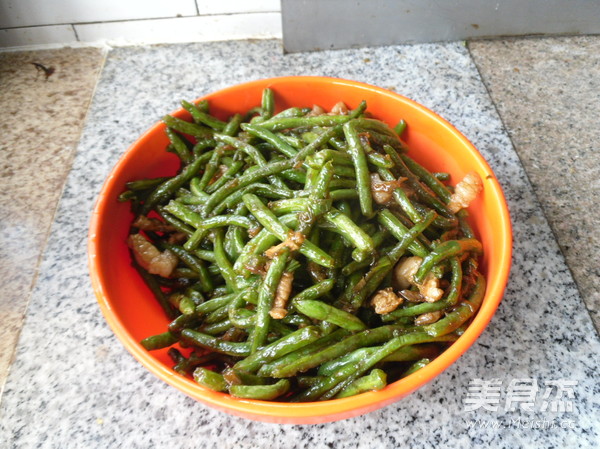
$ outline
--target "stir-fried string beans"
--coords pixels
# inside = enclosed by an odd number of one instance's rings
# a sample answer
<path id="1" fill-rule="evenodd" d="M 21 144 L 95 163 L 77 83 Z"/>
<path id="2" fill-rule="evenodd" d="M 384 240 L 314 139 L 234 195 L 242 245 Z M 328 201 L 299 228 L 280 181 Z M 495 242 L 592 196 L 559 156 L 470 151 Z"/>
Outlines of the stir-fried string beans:
<path id="1" fill-rule="evenodd" d="M 191 377 L 202 387 L 250 400 L 309 401 L 341 398 L 385 388 L 387 384 L 421 369 L 461 336 L 480 306 L 485 293 L 485 281 L 477 267 L 482 248 L 468 222 L 467 199 L 461 197 L 447 173 L 433 173 L 410 158 L 410 152 L 401 138 L 409 124 L 401 120 L 394 128 L 369 116 L 364 101 L 353 110 L 337 103 L 330 112 L 298 106 L 276 111 L 276 91 L 267 88 L 255 108 L 226 117 L 214 117 L 207 102 L 181 102 L 192 120 L 164 116 L 169 151 L 179 156 L 181 167 L 174 176 L 130 181 L 119 201 L 131 201 L 135 217 L 128 240 L 135 266 L 170 321 L 169 325 L 140 342 L 148 350 L 168 350 L 177 373 Z"/>

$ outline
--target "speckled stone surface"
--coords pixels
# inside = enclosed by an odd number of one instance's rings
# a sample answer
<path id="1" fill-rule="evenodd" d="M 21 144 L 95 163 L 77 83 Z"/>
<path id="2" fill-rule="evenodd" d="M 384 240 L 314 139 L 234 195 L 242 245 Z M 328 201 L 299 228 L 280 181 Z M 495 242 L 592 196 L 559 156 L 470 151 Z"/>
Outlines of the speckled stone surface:
<path id="1" fill-rule="evenodd" d="M 83 126 L 83 122 L 104 57 L 103 51 L 93 48 L 83 49 L 66 49 L 45 51 L 0 53 L 0 107 L 2 111 L 0 149 L 0 207 L 2 211 L 0 219 L 0 308 L 0 392 L 3 385 L 21 326 L 42 251 L 44 247 L 60 194 Z M 55 71 L 46 79 L 44 73 L 35 69 L 33 61 Z"/>
<path id="2" fill-rule="evenodd" d="M 472 42 L 469 46 L 471 52 L 528 174 L 597 328 L 600 329 L 600 233 L 598 229 L 600 213 L 597 203 L 600 192 L 600 129 L 597 125 L 597 119 L 600 115 L 600 36 L 541 38 Z"/>
<path id="3" fill-rule="evenodd" d="M 201 44 L 115 49 L 109 54 L 60 204 L 0 409 L 0 441 L 8 441 L 8 447 L 163 448 L 221 447 L 226 448 L 381 448 L 482 447 L 505 448 L 595 447 L 600 435 L 597 374 L 600 343 L 561 253 L 514 150 L 466 48 L 458 43 L 402 46 L 282 56 L 280 41 Z M 224 415 L 190 399 L 152 376 L 127 353 L 109 330 L 96 305 L 87 274 L 85 239 L 94 199 L 114 163 L 131 142 L 165 112 L 175 109 L 180 98 L 193 98 L 229 85 L 258 78 L 289 74 L 328 75 L 363 81 L 398 91 L 437 111 L 471 139 L 491 164 L 505 190 L 514 223 L 514 257 L 510 281 L 499 310 L 479 340 L 456 364 L 423 388 L 399 402 L 367 415 L 335 423 L 307 426 L 264 424 Z M 532 412 L 507 409 L 502 401 L 497 411 L 467 411 L 464 404 L 470 380 L 503 381 L 502 400 L 511 381 L 530 377 L 541 383 L 566 379 L 574 382 L 572 403 L 574 411 L 550 413 L 537 404 Z"/>

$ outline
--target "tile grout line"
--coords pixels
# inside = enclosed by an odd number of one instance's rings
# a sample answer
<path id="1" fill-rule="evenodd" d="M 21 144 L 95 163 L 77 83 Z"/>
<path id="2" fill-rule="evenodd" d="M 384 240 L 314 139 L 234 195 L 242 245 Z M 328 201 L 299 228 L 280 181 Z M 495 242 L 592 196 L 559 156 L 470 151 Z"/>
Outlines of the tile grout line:
<path id="1" fill-rule="evenodd" d="M 20 328 L 16 333 L 15 343 L 9 360 L 4 379 L 0 381 L 0 404 L 2 401 L 4 390 L 14 363 L 17 350 L 20 341 L 21 333 L 26 321 L 31 298 L 39 277 L 41 264 L 45 255 L 52 230 L 61 200 L 63 196 L 67 180 L 72 168 L 80 141 L 86 124 L 88 119 L 89 110 L 97 89 L 106 62 L 109 49 L 103 49 L 102 59 L 97 70 L 95 83 L 86 105 L 86 114 L 83 120 L 77 141 L 75 143 L 68 160 L 67 164 L 69 168 L 66 170 L 58 198 L 44 236 L 40 252 L 36 261 L 36 265 L 32 279 L 28 289 L 22 320 Z"/>
<path id="2" fill-rule="evenodd" d="M 200 17 L 216 17 L 223 16 L 252 15 L 280 13 L 282 11 L 274 10 L 256 11 L 234 12 L 200 14 L 196 6 L 197 11 L 196 14 L 188 15 L 152 17 L 107 20 L 80 22 L 66 22 L 46 24 L 19 26 L 0 28 L 0 31 L 34 28 L 39 28 L 55 26 L 70 26 L 74 28 L 80 25 L 96 25 L 103 24 L 126 23 L 161 20 L 182 19 Z"/>
<path id="3" fill-rule="evenodd" d="M 77 42 L 81 42 L 81 41 L 78 34 L 77 30 L 75 26 L 75 24 L 71 24 L 71 27 L 73 32 L 75 36 L 75 38 Z"/>
<path id="4" fill-rule="evenodd" d="M 580 287 L 574 275 L 572 270 L 567 261 L 568 260 L 559 240 L 555 230 L 552 226 L 542 202 L 540 200 L 538 194 L 522 160 L 512 136 L 499 110 L 482 73 L 470 48 L 470 41 L 466 41 L 466 46 L 469 56 L 475 67 L 487 94 L 490 99 L 496 113 L 500 121 L 503 130 L 507 135 L 515 153 L 523 169 L 526 178 L 532 189 L 535 198 L 540 207 L 543 216 L 548 226 L 557 245 L 577 290 L 585 309 L 596 332 L 596 336 L 600 339 L 600 328 L 597 327 L 592 315 L 584 298 Z"/>

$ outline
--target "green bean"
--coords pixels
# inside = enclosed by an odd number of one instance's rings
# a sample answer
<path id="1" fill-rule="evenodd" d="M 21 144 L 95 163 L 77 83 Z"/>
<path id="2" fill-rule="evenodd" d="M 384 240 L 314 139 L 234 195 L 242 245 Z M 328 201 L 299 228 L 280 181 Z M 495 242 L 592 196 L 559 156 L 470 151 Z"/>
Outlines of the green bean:
<path id="1" fill-rule="evenodd" d="M 328 149 L 321 150 L 306 160 L 306 164 L 314 168 L 320 168 L 326 161 L 331 160 L 336 166 L 336 174 L 353 177 L 355 172 L 348 170 L 353 164 L 350 154 L 347 152 L 347 148 L 344 148 L 345 152 Z M 366 154 L 367 162 L 377 167 L 390 168 L 394 166 L 393 162 L 387 157 L 377 153 Z"/>
<path id="2" fill-rule="evenodd" d="M 313 385 L 317 382 L 322 381 L 322 377 L 318 376 L 297 376 L 296 380 L 299 387 L 302 388 L 307 388 Z"/>
<path id="3" fill-rule="evenodd" d="M 255 324 L 255 315 L 252 311 L 245 309 L 229 309 L 229 320 L 233 326 L 242 329 L 248 329 L 252 328 Z"/>
<path id="4" fill-rule="evenodd" d="M 357 117 L 363 113 L 366 108 L 366 102 L 362 101 L 357 108 L 353 110 L 350 114 L 341 119 L 339 124 L 332 126 L 331 128 L 319 135 L 319 137 L 301 150 L 294 158 L 295 164 L 304 160 L 318 150 L 324 145 L 333 137 L 342 131 L 343 122 L 344 123 Z M 264 128 L 264 123 L 262 125 Z"/>
<path id="5" fill-rule="evenodd" d="M 243 116 L 241 114 L 237 113 L 230 118 L 230 119 L 225 126 L 222 131 L 223 134 L 231 136 L 235 135 L 238 131 L 243 120 Z"/>
<path id="6" fill-rule="evenodd" d="M 158 178 L 144 179 L 135 181 L 131 181 L 126 183 L 126 188 L 130 190 L 135 191 L 145 190 L 156 187 L 169 179 L 168 177 L 156 177 Z"/>
<path id="7" fill-rule="evenodd" d="M 237 342 L 232 342 L 221 340 L 215 337 L 190 329 L 184 329 L 181 333 L 181 340 L 188 344 L 201 347 L 223 354 L 244 357 L 250 355 L 251 351 L 250 344 L 245 342 L 241 343 Z"/>
<path id="8" fill-rule="evenodd" d="M 388 169 L 394 167 L 394 164 L 389 157 L 387 157 L 378 153 L 371 153 L 367 155 L 367 161 L 374 166 L 380 168 L 386 168 Z"/>
<path id="9" fill-rule="evenodd" d="M 427 344 L 421 344 L 402 347 L 382 360 L 382 362 L 402 362 L 416 360 L 424 358 L 434 358 L 439 354 L 440 350 L 439 345 L 432 343 Z M 456 338 L 448 338 L 451 336 L 446 336 L 448 337 L 447 341 L 451 342 L 456 340 Z"/>
<path id="10" fill-rule="evenodd" d="M 421 283 L 425 277 L 433 267 L 435 265 L 448 258 L 460 255 L 466 252 L 474 252 L 478 254 L 482 253 L 482 247 L 480 242 L 474 239 L 461 239 L 459 240 L 452 240 L 444 242 L 435 247 L 433 251 L 426 256 L 424 258 L 419 268 L 414 276 L 415 282 Z"/>
<path id="11" fill-rule="evenodd" d="M 193 119 L 196 124 L 201 125 L 205 125 L 217 131 L 221 131 L 226 127 L 226 123 L 222 121 L 217 119 L 209 114 L 201 110 L 195 105 L 184 100 L 181 103 L 184 108 L 189 112 Z"/>
<path id="12" fill-rule="evenodd" d="M 216 229 L 213 234 L 214 249 L 215 261 L 227 285 L 234 291 L 238 290 L 237 276 L 230 261 L 229 260 L 225 251 L 223 242 L 224 236 L 222 229 Z"/>
<path id="13" fill-rule="evenodd" d="M 337 210 L 333 210 L 325 214 L 324 218 L 336 228 L 338 232 L 354 245 L 359 252 L 355 253 L 353 251 L 353 257 L 364 257 L 365 253 L 368 254 L 372 253 L 375 249 L 375 245 L 370 236 L 363 231 L 347 216 Z"/>
<path id="14" fill-rule="evenodd" d="M 190 195 L 186 191 L 185 193 L 181 187 L 178 191 L 178 195 L 180 193 L 182 194 L 177 196 L 177 200 L 181 202 L 185 199 L 188 202 L 195 203 L 197 198 L 205 201 L 208 195 L 200 186 L 201 177 L 195 176 L 190 180 L 189 185 L 190 189 L 189 190 Z M 213 150 L 211 157 L 215 155 L 215 153 Z M 192 196 L 192 199 L 187 199 L 188 196 Z"/>
<path id="15" fill-rule="evenodd" d="M 274 295 L 284 270 L 287 261 L 289 250 L 285 247 L 273 260 L 266 274 L 262 285 L 259 290 L 258 303 L 256 310 L 256 321 L 252 333 L 250 334 L 251 354 L 256 353 L 260 347 L 264 345 L 268 331 L 270 317 L 269 312 L 272 308 Z"/>
<path id="16" fill-rule="evenodd" d="M 475 235 L 467 220 L 468 214 L 467 210 L 461 209 L 457 214 L 459 225 L 460 230 L 464 237 L 470 239 L 474 239 Z"/>
<path id="17" fill-rule="evenodd" d="M 373 263 L 373 259 L 366 256 L 361 260 L 353 260 L 349 263 L 343 267 L 342 272 L 345 276 L 349 276 L 356 272 L 357 270 L 361 270 L 369 267 Z M 385 255 L 385 250 L 384 253 Z"/>
<path id="18" fill-rule="evenodd" d="M 285 366 L 279 367 L 273 371 L 272 376 L 277 378 L 286 377 L 291 377 L 300 372 L 304 372 L 319 365 L 356 349 L 367 346 L 384 342 L 392 338 L 395 333 L 403 331 L 400 327 L 393 325 L 389 325 L 363 331 L 348 337 L 333 345 L 323 349 L 315 354 L 309 354 L 299 358 Z"/>
<path id="19" fill-rule="evenodd" d="M 404 120 L 402 118 L 394 128 L 395 133 L 399 136 L 401 137 L 405 130 L 406 130 L 407 124 Z"/>
<path id="20" fill-rule="evenodd" d="M 174 319 L 178 315 L 168 300 L 168 298 L 162 290 L 155 276 L 154 276 L 140 266 L 133 260 L 132 265 L 137 271 L 153 294 L 155 298 L 169 319 Z"/>
<path id="21" fill-rule="evenodd" d="M 438 227 L 444 230 L 456 230 L 458 223 L 457 217 L 446 217 L 439 214 L 434 221 L 433 226 Z M 424 215 L 432 210 L 426 206 L 417 202 L 413 203 L 415 209 L 422 215 Z"/>
<path id="22" fill-rule="evenodd" d="M 271 385 L 232 385 L 229 390 L 232 396 L 240 398 L 267 400 L 272 400 L 288 392 L 290 387 L 290 382 L 284 378 Z"/>
<path id="23" fill-rule="evenodd" d="M 359 263 L 368 259 L 373 253 L 383 242 L 389 235 L 388 229 L 384 229 L 376 232 L 372 235 L 370 237 L 373 244 L 373 249 L 361 250 L 357 248 L 352 251 L 352 257 L 355 262 Z M 354 271 L 347 271 L 347 273 L 343 273 L 346 275 Z"/>
<path id="24" fill-rule="evenodd" d="M 248 218 L 240 215 L 234 215 L 232 214 L 216 216 L 207 218 L 202 218 L 201 215 L 195 212 L 188 207 L 174 200 L 164 207 L 165 210 L 181 220 L 185 223 L 190 225 L 198 229 L 203 233 L 208 230 L 220 227 L 229 226 L 239 226 L 243 228 L 248 229 L 255 227 L 256 223 Z"/>
<path id="25" fill-rule="evenodd" d="M 294 401 L 314 400 L 318 398 L 322 400 L 331 398 L 348 386 L 370 368 L 383 359 L 404 346 L 421 343 L 429 342 L 433 337 L 427 333 L 421 332 L 414 332 L 395 337 L 391 339 L 361 360 L 358 366 L 344 365 L 334 374 L 325 378 L 324 382 L 316 384 L 302 393 L 293 398 Z"/>
<path id="26" fill-rule="evenodd" d="M 202 325 L 199 329 L 201 332 L 209 335 L 214 336 L 222 334 L 233 326 L 232 322 L 228 319 L 221 320 L 223 321 L 212 323 L 206 323 Z"/>
<path id="27" fill-rule="evenodd" d="M 208 152 L 198 157 L 181 171 L 181 173 L 169 179 L 157 187 L 149 196 L 144 203 L 140 214 L 146 215 L 155 205 L 166 202 L 171 195 L 185 183 L 195 176 L 200 169 L 203 163 L 211 157 L 212 153 Z"/>
<path id="28" fill-rule="evenodd" d="M 206 187 L 212 179 L 218 170 L 219 164 L 222 154 L 220 150 L 215 150 L 212 155 L 205 167 L 204 172 L 198 182 L 196 187 L 196 191 L 203 192 Z"/>
<path id="29" fill-rule="evenodd" d="M 310 191 L 315 183 L 318 175 L 318 169 L 315 169 L 311 167 L 309 167 L 306 171 L 306 179 L 304 187 L 305 192 L 306 191 Z"/>
<path id="30" fill-rule="evenodd" d="M 394 149 L 386 145 L 384 149 L 394 162 L 401 175 L 407 177 L 407 182 L 415 191 L 418 197 L 431 206 L 439 213 L 444 216 L 452 219 L 455 215 L 448 209 L 444 202 L 424 188 L 419 179 L 406 165 L 403 159 L 398 155 Z"/>
<path id="31" fill-rule="evenodd" d="M 211 291 L 213 288 L 213 282 L 203 262 L 189 253 L 182 247 L 165 243 L 161 246 L 175 253 L 179 259 L 191 269 L 198 273 L 201 282 L 203 286 L 203 291 Z"/>
<path id="32" fill-rule="evenodd" d="M 118 202 L 124 202 L 131 201 L 132 203 L 132 209 L 134 204 L 138 207 L 139 207 L 139 203 L 143 198 L 140 194 L 130 190 L 126 190 L 119 194 L 119 195 L 117 199 Z"/>
<path id="33" fill-rule="evenodd" d="M 291 107 L 289 108 L 284 110 L 274 115 L 272 118 L 294 117 L 300 117 L 304 115 L 308 112 L 310 111 L 310 109 L 295 107 Z"/>
<path id="34" fill-rule="evenodd" d="M 194 137 L 202 138 L 206 138 L 211 136 L 211 130 L 206 127 L 185 121 L 181 119 L 168 115 L 167 115 L 162 118 L 162 120 L 168 127 L 180 132 L 187 134 Z"/>
<path id="35" fill-rule="evenodd" d="M 395 202 L 401 207 L 403 211 L 413 222 L 417 221 L 421 218 L 421 214 L 417 211 L 413 204 L 408 197 L 405 191 L 401 188 L 394 189 L 393 195 Z M 396 181 L 396 177 L 388 170 L 384 168 L 378 168 L 377 172 L 384 181 Z"/>
<path id="36" fill-rule="evenodd" d="M 250 211 L 258 221 L 281 241 L 285 241 L 288 237 L 291 231 L 288 227 L 281 223 L 277 218 L 260 200 L 256 195 L 250 194 L 243 195 L 243 200 Z M 299 248 L 299 252 L 317 264 L 327 267 L 332 267 L 335 263 L 331 257 L 318 247 L 306 239 Z"/>
<path id="37" fill-rule="evenodd" d="M 299 329 L 292 333 L 283 337 L 277 341 L 266 346 L 244 359 L 234 365 L 234 369 L 243 371 L 256 372 L 262 365 L 286 355 L 303 347 L 320 338 L 320 332 L 316 326 L 311 326 Z"/>
<path id="38" fill-rule="evenodd" d="M 369 391 L 375 391 L 383 389 L 387 384 L 387 375 L 382 369 L 373 369 L 369 375 L 357 379 L 351 383 L 337 394 L 335 398 L 339 399 L 356 395 Z"/>
<path id="39" fill-rule="evenodd" d="M 263 168 L 267 163 L 264 157 L 258 149 L 248 143 L 236 138 L 222 134 L 215 134 L 215 138 L 219 141 L 231 145 L 239 150 L 243 151 L 251 157 L 256 165 Z M 273 174 L 267 176 L 270 182 L 277 188 L 289 190 L 285 184 L 280 178 Z"/>
<path id="40" fill-rule="evenodd" d="M 273 377 L 273 372 L 279 368 L 287 365 L 296 360 L 308 355 L 313 354 L 325 347 L 331 344 L 339 341 L 349 335 L 349 331 L 342 329 L 338 329 L 294 351 L 261 366 L 258 372 L 259 375 Z"/>
<path id="41" fill-rule="evenodd" d="M 237 370 L 233 368 L 227 368 L 223 371 L 223 375 L 226 381 L 230 385 L 267 385 L 272 384 L 272 379 L 265 377 L 261 377 L 251 373 Z"/>
<path id="42" fill-rule="evenodd" d="M 281 177 L 287 180 L 295 182 L 304 185 L 306 181 L 306 176 L 305 172 L 301 169 L 286 169 L 288 170 L 283 170 L 280 174 Z"/>
<path id="43" fill-rule="evenodd" d="M 474 290 L 469 298 L 460 303 L 453 311 L 440 320 L 432 324 L 422 326 L 423 331 L 433 336 L 437 337 L 446 335 L 452 332 L 458 328 L 470 318 L 479 309 L 485 293 L 485 288 L 486 282 L 482 275 L 478 273 L 476 284 Z"/>
<path id="44" fill-rule="evenodd" d="M 353 126 L 353 122 L 349 121 L 343 125 L 344 134 L 348 142 L 348 148 L 356 173 L 357 186 L 360 206 L 363 215 L 368 217 L 372 216 L 373 212 L 369 172 L 365 154 L 363 147 L 355 127 Z"/>
<path id="45" fill-rule="evenodd" d="M 330 127 L 346 123 L 351 118 L 346 115 L 335 115 L 331 116 L 327 115 L 318 115 L 320 116 L 302 117 L 286 117 L 274 118 L 261 122 L 260 126 L 271 131 L 279 131 L 291 128 L 302 128 L 304 127 L 309 128 L 323 126 Z"/>
<path id="46" fill-rule="evenodd" d="M 347 200 L 352 200 L 358 197 L 356 190 L 352 189 L 338 189 L 330 191 L 329 196 L 332 201 Z M 331 182 L 330 185 L 331 188 Z"/>
<path id="47" fill-rule="evenodd" d="M 205 300 L 202 294 L 198 291 L 193 288 L 195 287 L 190 287 L 186 289 L 185 293 L 194 303 L 197 307 L 198 306 L 206 301 Z"/>
<path id="48" fill-rule="evenodd" d="M 261 106 L 261 119 L 267 120 L 273 116 L 275 108 L 275 100 L 273 91 L 269 88 L 265 88 L 262 93 Z"/>
<path id="49" fill-rule="evenodd" d="M 202 367 L 197 367 L 194 371 L 193 377 L 196 382 L 201 385 L 211 390 L 221 392 L 227 391 L 227 385 L 222 375 L 220 374 Z"/>
<path id="50" fill-rule="evenodd" d="M 294 157 L 298 152 L 295 148 L 290 145 L 284 138 L 266 129 L 259 125 L 254 125 L 245 123 L 241 125 L 242 129 L 252 135 L 258 137 L 272 145 L 277 150 L 289 158 Z"/>
<path id="51" fill-rule="evenodd" d="M 307 210 L 309 206 L 309 202 L 308 198 L 289 198 L 275 201 L 268 204 L 270 210 L 277 215 L 280 215 L 292 213 L 303 212 Z"/>
<path id="52" fill-rule="evenodd" d="M 196 313 L 200 315 L 205 315 L 210 313 L 224 306 L 229 304 L 233 299 L 237 297 L 240 293 L 233 293 L 213 298 L 201 304 L 196 307 Z"/>
<path id="53" fill-rule="evenodd" d="M 293 160 L 285 160 L 268 163 L 249 173 L 244 174 L 227 182 L 224 186 L 217 190 L 207 199 L 203 209 L 203 215 L 207 216 L 215 207 L 229 196 L 242 188 L 247 186 L 265 177 L 279 173 L 285 170 L 291 169 L 295 164 Z"/>
<path id="54" fill-rule="evenodd" d="M 216 147 L 217 143 L 212 137 L 206 138 L 199 138 L 194 146 L 192 150 L 194 157 L 198 157 L 204 154 L 204 150 Z"/>
<path id="55" fill-rule="evenodd" d="M 424 367 L 431 362 L 428 358 L 424 358 L 414 363 L 403 373 L 403 377 L 405 377 L 419 370 Z"/>
<path id="56" fill-rule="evenodd" d="M 366 347 L 357 349 L 347 354 L 345 354 L 337 358 L 324 363 L 320 366 L 317 372 L 318 376 L 329 376 L 333 374 L 337 371 L 343 366 L 349 364 L 356 364 L 366 356 L 370 354 L 377 349 L 373 347 Z"/>
<path id="57" fill-rule="evenodd" d="M 379 211 L 378 218 L 379 223 L 380 223 L 388 229 L 391 234 L 399 240 L 402 240 L 407 234 L 408 230 L 392 212 L 388 209 L 384 209 Z M 427 249 L 418 241 L 414 240 L 407 248 L 415 255 L 423 258 L 428 255 Z M 431 216 L 435 217 L 437 215 L 432 211 Z"/>
<path id="58" fill-rule="evenodd" d="M 228 304 L 213 311 L 206 315 L 203 320 L 203 324 L 213 324 L 218 323 L 228 318 L 229 304 Z M 232 301 L 231 305 L 233 303 L 233 299 Z"/>
<path id="59" fill-rule="evenodd" d="M 262 253 L 277 243 L 278 242 L 278 238 L 265 229 L 263 229 L 245 245 L 233 266 L 234 270 L 238 273 L 243 274 L 246 270 L 246 265 L 257 255 Z"/>
<path id="60" fill-rule="evenodd" d="M 242 203 L 243 196 L 248 193 L 254 193 L 265 197 L 274 199 L 289 198 L 293 198 L 293 193 L 288 189 L 280 189 L 272 185 L 260 183 L 254 183 L 234 192 L 213 209 L 213 215 L 217 214 L 221 214 L 227 209 L 231 209 Z"/>
<path id="61" fill-rule="evenodd" d="M 197 249 L 192 252 L 193 255 L 202 260 L 213 263 L 216 261 L 214 253 L 214 251 L 198 249 Z"/>
<path id="62" fill-rule="evenodd" d="M 223 186 L 225 183 L 234 178 L 234 176 L 244 167 L 244 162 L 240 161 L 234 161 L 227 169 L 220 178 L 213 183 L 206 186 L 205 190 L 207 194 L 211 194 Z"/>
<path id="63" fill-rule="evenodd" d="M 332 323 L 338 326 L 351 331 L 358 331 L 365 330 L 367 327 L 360 319 L 349 313 L 332 306 L 316 300 L 297 300 L 293 302 L 294 307 L 301 313 L 311 318 Z"/>
<path id="64" fill-rule="evenodd" d="M 365 281 L 360 290 L 354 288 L 349 298 L 343 298 L 343 302 L 350 303 L 346 305 L 352 310 L 358 310 L 362 305 L 368 296 L 375 292 L 378 286 L 393 268 L 400 258 L 419 234 L 423 232 L 431 223 L 435 216 L 435 212 L 431 213 L 405 233 L 397 244 L 384 256 L 376 262 L 365 276 Z"/>
<path id="65" fill-rule="evenodd" d="M 202 351 L 202 353 L 194 352 L 187 359 L 182 356 L 176 363 L 173 369 L 177 372 L 181 374 L 186 375 L 190 373 L 197 367 L 208 363 L 214 360 L 218 357 L 218 353 L 206 352 Z M 172 355 L 175 351 L 180 352 L 174 348 L 169 348 L 169 355 L 173 357 Z"/>
<path id="66" fill-rule="evenodd" d="M 186 164 L 190 163 L 192 159 L 192 155 L 189 148 L 186 145 L 183 139 L 172 129 L 167 127 L 166 132 L 167 135 L 172 144 L 172 145 L 182 162 Z"/>
<path id="67" fill-rule="evenodd" d="M 400 152 L 405 152 L 406 150 L 399 137 L 388 125 L 383 122 L 377 120 L 365 118 L 357 119 L 356 124 L 357 129 L 366 130 L 368 133 L 370 141 L 380 146 L 388 145 Z"/>
<path id="68" fill-rule="evenodd" d="M 162 349 L 173 345 L 178 342 L 178 338 L 173 334 L 168 331 L 163 333 L 144 338 L 141 342 L 142 346 L 148 351 Z"/>
<path id="69" fill-rule="evenodd" d="M 299 293 L 293 298 L 291 302 L 294 303 L 300 301 L 309 300 L 313 300 L 318 298 L 328 293 L 333 287 L 335 283 L 333 279 L 326 279 L 306 289 Z"/>
<path id="70" fill-rule="evenodd" d="M 334 168 L 332 163 L 329 161 L 322 165 L 319 171 L 314 184 L 311 188 L 309 192 L 309 199 L 312 201 L 318 200 L 326 198 L 329 190 L 329 186 L 334 174 Z"/>
<path id="71" fill-rule="evenodd" d="M 227 231 L 225 235 L 225 249 L 227 253 L 231 260 L 237 260 L 246 243 L 246 238 L 247 232 L 243 228 L 239 227 L 230 226 Z"/>
<path id="72" fill-rule="evenodd" d="M 158 206 L 155 210 L 163 220 L 176 229 L 176 231 L 186 235 L 190 235 L 194 232 L 192 227 L 188 226 L 188 225 L 177 218 L 168 213 L 162 206 Z"/>
<path id="73" fill-rule="evenodd" d="M 207 113 L 209 112 L 209 104 L 208 100 L 201 100 L 196 103 L 196 107 L 201 111 Z"/>
<path id="74" fill-rule="evenodd" d="M 168 299 L 171 304 L 180 311 L 183 315 L 191 314 L 195 313 L 195 304 L 192 299 L 182 294 L 179 293 L 175 293 L 170 295 Z"/>
<path id="75" fill-rule="evenodd" d="M 408 168 L 410 170 L 416 175 L 436 194 L 446 203 L 450 202 L 451 193 L 444 184 L 441 183 L 440 180 L 419 164 L 405 154 L 399 155 Z"/>
<path id="76" fill-rule="evenodd" d="M 200 205 L 204 203 L 208 195 L 203 192 L 199 195 L 195 193 L 191 193 L 189 194 L 183 193 L 177 197 L 177 201 L 183 204 L 188 205 Z M 197 177 L 193 179 L 198 179 Z"/>

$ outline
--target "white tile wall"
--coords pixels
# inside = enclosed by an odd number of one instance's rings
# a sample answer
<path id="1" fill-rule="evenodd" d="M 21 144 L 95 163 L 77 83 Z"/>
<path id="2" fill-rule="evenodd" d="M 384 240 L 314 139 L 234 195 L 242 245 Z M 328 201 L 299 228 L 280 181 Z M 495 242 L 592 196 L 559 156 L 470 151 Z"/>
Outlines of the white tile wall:
<path id="1" fill-rule="evenodd" d="M 55 25 L 51 26 L 45 26 L 8 29 L 0 30 L 0 47 L 12 47 L 35 46 L 43 45 L 51 43 L 68 43 L 76 41 L 76 37 L 73 29 L 71 25 Z"/>
<path id="2" fill-rule="evenodd" d="M 115 22 L 75 25 L 76 31 L 81 41 L 90 42 L 104 40 L 113 45 L 126 45 L 142 43 L 168 43 L 230 40 L 250 38 L 281 38 L 281 17 L 279 13 L 255 13 L 253 14 L 240 14 L 205 16 L 169 19 L 145 20 L 129 22 Z"/>
<path id="3" fill-rule="evenodd" d="M 0 0 L 0 28 L 5 28 L 57 24 L 69 24 L 85 22 L 95 22 L 151 18 L 156 18 L 197 15 L 195 0 Z"/>
<path id="4" fill-rule="evenodd" d="M 280 0 L 205 0 L 196 0 L 198 10 L 200 14 L 226 14 L 235 13 L 258 12 L 272 12 L 281 10 L 280 4 Z"/>
<path id="5" fill-rule="evenodd" d="M 63 44 L 107 42 L 111 44 L 126 44 L 203 41 L 251 38 L 282 38 L 280 0 L 0 0 L 0 47 L 54 46 Z"/>

